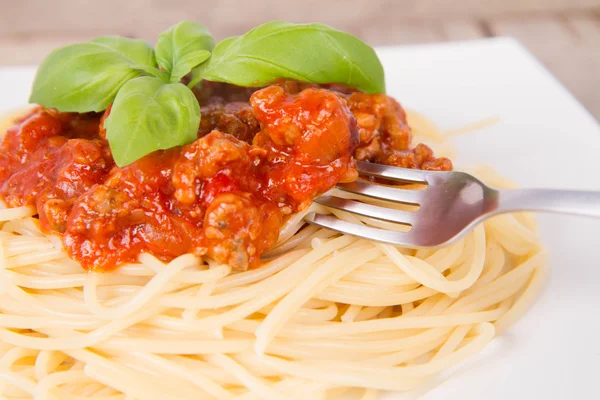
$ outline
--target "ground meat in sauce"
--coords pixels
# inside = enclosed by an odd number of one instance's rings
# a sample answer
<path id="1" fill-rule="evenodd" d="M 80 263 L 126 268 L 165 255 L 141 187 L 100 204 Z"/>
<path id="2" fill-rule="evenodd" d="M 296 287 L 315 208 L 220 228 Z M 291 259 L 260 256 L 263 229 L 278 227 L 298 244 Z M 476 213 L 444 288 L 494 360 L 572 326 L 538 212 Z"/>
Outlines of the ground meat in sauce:
<path id="1" fill-rule="evenodd" d="M 369 95 L 336 85 L 316 85 L 285 81 L 262 89 L 240 88 L 226 84 L 206 82 L 195 92 L 202 106 L 202 120 L 197 140 L 187 145 L 153 153 L 123 168 L 114 166 L 102 123 L 110 108 L 103 114 L 72 114 L 39 107 L 8 130 L 0 147 L 0 196 L 9 206 L 30 205 L 36 207 L 43 230 L 59 233 L 70 256 L 89 269 L 111 269 L 122 263 L 135 261 L 141 252 L 148 252 L 166 261 L 185 253 L 203 255 L 241 270 L 258 266 L 261 254 L 277 242 L 279 229 L 288 216 L 309 206 L 313 198 L 332 188 L 336 183 L 357 179 L 352 158 L 404 167 L 447 171 L 453 167 L 448 159 L 434 157 L 427 145 L 410 146 L 411 136 L 404 111 L 397 101 L 384 95 Z"/>
<path id="2" fill-rule="evenodd" d="M 248 102 L 233 102 L 224 104 L 214 104 L 201 107 L 201 119 L 199 131 L 199 136 L 203 136 L 214 130 L 217 130 L 223 133 L 235 136 L 237 138 L 246 142 L 251 143 L 253 139 L 261 129 L 260 123 L 256 118 L 254 111 Z"/>
<path id="3" fill-rule="evenodd" d="M 347 106 L 356 119 L 359 129 L 359 144 L 354 153 L 355 159 L 407 168 L 445 171 L 452 170 L 452 162 L 446 158 L 436 158 L 428 146 L 420 144 L 411 149 L 412 134 L 406 120 L 406 113 L 400 104 L 393 98 L 382 94 L 369 95 L 337 84 L 325 85 L 310 84 L 293 81 L 283 81 L 277 84 L 287 93 L 296 94 L 308 88 L 325 87 L 346 101 Z M 242 140 L 249 142 L 261 128 L 248 101 L 254 89 L 237 87 L 223 83 L 205 82 L 201 89 L 196 89 L 196 96 L 210 105 L 202 106 L 202 118 L 200 134 L 205 134 L 214 129 L 231 134 Z"/>

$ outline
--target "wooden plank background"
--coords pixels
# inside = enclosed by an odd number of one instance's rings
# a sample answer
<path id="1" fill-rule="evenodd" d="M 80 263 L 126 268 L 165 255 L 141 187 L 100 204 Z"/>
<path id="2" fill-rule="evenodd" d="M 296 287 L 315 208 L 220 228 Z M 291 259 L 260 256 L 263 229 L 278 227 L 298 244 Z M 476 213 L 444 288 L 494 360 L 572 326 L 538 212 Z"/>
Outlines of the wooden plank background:
<path id="1" fill-rule="evenodd" d="M 172 24 L 183 19 L 193 19 L 205 23 L 217 39 L 242 33 L 263 22 L 274 19 L 282 19 L 297 22 L 323 22 L 355 34 L 373 45 L 408 44 L 463 40 L 503 35 L 516 37 L 532 51 L 582 102 L 600 120 L 600 0 L 307 0 L 82 0 L 0 0 L 0 65 L 18 65 L 38 63 L 49 51 L 58 46 L 88 39 L 102 34 L 113 33 L 154 41 L 157 34 Z"/>

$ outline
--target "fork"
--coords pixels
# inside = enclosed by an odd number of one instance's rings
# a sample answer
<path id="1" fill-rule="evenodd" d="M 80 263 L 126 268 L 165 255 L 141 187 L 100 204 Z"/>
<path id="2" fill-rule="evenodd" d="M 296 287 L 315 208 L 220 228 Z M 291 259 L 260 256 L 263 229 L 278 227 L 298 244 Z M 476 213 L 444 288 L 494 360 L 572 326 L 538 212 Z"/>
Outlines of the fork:
<path id="1" fill-rule="evenodd" d="M 413 247 L 436 247 L 452 243 L 464 235 L 477 224 L 492 216 L 503 213 L 522 211 L 542 211 L 596 217 L 600 217 L 600 191 L 584 191 L 549 189 L 494 189 L 484 184 L 476 178 L 464 172 L 447 172 L 415 170 L 357 161 L 357 169 L 360 175 L 382 178 L 399 182 L 428 185 L 424 190 L 410 190 L 361 181 L 338 184 L 336 188 L 355 194 L 392 202 L 420 206 L 416 211 L 397 210 L 330 195 L 324 195 L 314 200 L 319 204 L 359 215 L 409 226 L 410 230 L 406 232 L 376 228 L 344 221 L 334 216 L 315 213 L 310 213 L 305 216 L 305 220 L 310 223 L 344 233 L 381 242 Z"/>

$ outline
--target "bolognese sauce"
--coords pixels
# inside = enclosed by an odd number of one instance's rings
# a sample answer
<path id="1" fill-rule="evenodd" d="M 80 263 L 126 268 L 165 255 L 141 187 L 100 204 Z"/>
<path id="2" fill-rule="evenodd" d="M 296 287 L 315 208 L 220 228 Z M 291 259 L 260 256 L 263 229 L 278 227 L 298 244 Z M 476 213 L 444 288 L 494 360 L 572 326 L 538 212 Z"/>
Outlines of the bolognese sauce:
<path id="1" fill-rule="evenodd" d="M 445 158 L 436 158 L 425 144 L 410 148 L 411 136 L 404 111 L 395 100 L 382 94 L 370 95 L 334 85 L 312 85 L 286 81 L 265 88 L 251 89 L 207 82 L 196 93 L 202 108 L 202 117 L 197 140 L 184 146 L 154 152 L 129 165 L 119 168 L 114 164 L 102 124 L 110 112 L 85 114 L 65 113 L 38 107 L 8 130 L 1 144 L 0 165 L 0 196 L 9 207 L 25 205 L 36 207 L 42 230 L 60 235 L 68 254 L 86 268 L 109 270 L 123 263 L 136 261 L 140 253 L 147 252 L 167 261 L 187 252 L 204 255 L 239 270 L 257 267 L 261 254 L 277 242 L 280 228 L 290 215 L 306 209 L 316 197 L 342 182 L 355 181 L 354 159 L 412 168 L 450 170 L 453 164 Z"/>

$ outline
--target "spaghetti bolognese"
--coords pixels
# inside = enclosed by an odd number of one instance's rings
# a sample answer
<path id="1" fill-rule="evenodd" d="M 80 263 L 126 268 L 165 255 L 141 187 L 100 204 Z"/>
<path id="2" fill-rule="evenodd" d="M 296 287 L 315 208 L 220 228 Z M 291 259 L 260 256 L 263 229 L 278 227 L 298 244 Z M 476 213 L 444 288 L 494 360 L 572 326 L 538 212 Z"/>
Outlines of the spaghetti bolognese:
<path id="1" fill-rule="evenodd" d="M 412 145 L 412 141 L 434 143 L 444 140 L 435 126 L 413 112 L 407 115 L 398 102 L 383 93 L 368 93 L 345 85 L 282 79 L 259 89 L 206 80 L 192 89 L 202 114 L 194 141 L 156 150 L 124 164 L 114 158 L 115 120 L 105 128 L 117 101 L 102 112 L 68 112 L 40 106 L 14 121 L 3 138 L 0 159 L 0 195 L 6 206 L 0 213 L 0 393 L 5 398 L 67 399 L 330 398 L 358 389 L 364 399 L 375 398 L 380 390 L 411 391 L 428 386 L 433 377 L 480 350 L 528 308 L 544 280 L 544 256 L 533 219 L 525 214 L 499 216 L 485 223 L 457 242 L 442 249 L 411 249 L 368 241 L 302 223 L 302 216 L 309 211 L 332 213 L 347 221 L 358 217 L 311 203 L 313 198 L 334 189 L 336 182 L 357 180 L 354 159 L 412 168 L 450 170 L 453 164 L 424 144 Z M 488 170 L 478 176 L 497 187 L 508 184 Z"/>

